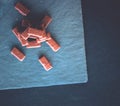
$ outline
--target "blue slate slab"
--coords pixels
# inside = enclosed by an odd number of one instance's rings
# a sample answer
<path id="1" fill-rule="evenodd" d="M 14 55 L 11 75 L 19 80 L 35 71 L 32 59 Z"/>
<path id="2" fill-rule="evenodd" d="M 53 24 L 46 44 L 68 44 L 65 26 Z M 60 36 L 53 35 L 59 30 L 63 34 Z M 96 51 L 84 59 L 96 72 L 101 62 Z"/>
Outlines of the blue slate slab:
<path id="1" fill-rule="evenodd" d="M 83 25 L 82 14 L 81 1 L 79 0 L 23 0 L 22 3 L 24 3 L 31 11 L 31 12 L 26 18 L 30 19 L 31 21 L 35 21 L 38 26 L 40 21 L 44 16 L 44 15 L 49 14 L 53 18 L 53 22 L 48 27 L 47 31 L 51 33 L 54 38 L 61 45 L 61 49 L 56 53 L 52 51 L 50 47 L 45 43 L 42 43 L 42 47 L 41 48 L 33 49 L 26 49 L 26 48 L 21 46 L 21 45 L 11 31 L 14 26 L 21 23 L 20 22 L 23 17 L 23 16 L 18 13 L 14 8 L 14 6 L 17 1 L 18 0 L 0 0 L 0 89 L 14 89 L 19 88 L 40 87 L 56 85 L 72 84 L 79 83 L 86 83 L 88 79 L 87 75 L 86 60 L 85 51 L 84 36 Z M 26 54 L 26 59 L 22 62 L 20 62 L 10 54 L 10 51 L 13 46 L 16 46 Z M 50 60 L 53 66 L 53 69 L 48 72 L 47 73 L 38 61 L 38 58 L 44 54 Z"/>

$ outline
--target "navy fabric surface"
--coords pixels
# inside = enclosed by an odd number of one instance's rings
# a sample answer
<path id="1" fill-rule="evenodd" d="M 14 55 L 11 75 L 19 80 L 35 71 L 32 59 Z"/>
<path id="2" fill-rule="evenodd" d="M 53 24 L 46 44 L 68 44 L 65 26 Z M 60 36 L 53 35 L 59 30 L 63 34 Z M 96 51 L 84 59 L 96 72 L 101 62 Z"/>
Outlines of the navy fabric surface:
<path id="1" fill-rule="evenodd" d="M 20 43 L 18 41 L 11 31 L 14 26 L 21 23 L 20 22 L 23 17 L 23 16 L 18 13 L 14 8 L 14 6 L 17 1 L 15 0 L 1 0 L 0 3 L 0 89 L 13 89 L 17 88 L 38 87 L 56 85 L 67 84 L 80 83 L 84 83 L 88 81 L 87 75 L 86 62 L 85 51 L 84 38 L 83 25 L 82 14 L 81 1 L 79 0 L 48 0 L 25 0 L 21 3 L 24 3 L 31 11 L 27 18 L 33 21 L 35 20 L 39 25 L 40 21 L 44 16 L 44 15 L 49 14 L 53 19 L 53 21 L 49 26 L 47 30 L 49 33 L 50 31 L 52 35 L 61 46 L 61 49 L 56 53 L 54 53 L 51 49 L 46 43 L 42 43 L 42 47 L 37 49 L 26 49 L 25 47 L 21 47 Z M 17 46 L 22 51 L 26 54 L 26 59 L 22 62 L 20 62 L 10 54 L 10 51 L 13 46 Z M 38 61 L 38 58 L 43 55 L 45 55 L 51 62 L 53 66 L 53 69 L 48 72 L 45 71 Z"/>

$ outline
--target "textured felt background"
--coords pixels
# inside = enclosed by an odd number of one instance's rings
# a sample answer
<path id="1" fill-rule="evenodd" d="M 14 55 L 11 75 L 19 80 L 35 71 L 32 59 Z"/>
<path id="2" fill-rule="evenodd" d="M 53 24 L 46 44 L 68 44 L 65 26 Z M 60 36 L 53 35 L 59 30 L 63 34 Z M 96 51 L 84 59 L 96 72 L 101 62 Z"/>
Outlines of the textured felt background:
<path id="1" fill-rule="evenodd" d="M 37 87 L 44 86 L 59 85 L 64 84 L 83 83 L 87 82 L 87 75 L 86 62 L 85 51 L 84 38 L 83 27 L 81 1 L 79 0 L 48 0 L 25 0 L 21 1 L 31 10 L 31 13 L 27 18 L 33 21 L 35 20 L 39 26 L 40 19 L 41 20 L 45 14 L 49 14 L 53 18 L 53 22 L 48 27 L 47 31 L 51 32 L 53 37 L 58 41 L 61 46 L 61 49 L 56 53 L 54 53 L 46 43 L 43 43 L 41 48 L 35 49 L 26 49 L 25 47 L 21 47 L 20 43 L 18 41 L 11 31 L 11 30 L 15 25 L 20 23 L 19 22 L 24 17 L 18 13 L 14 8 L 14 4 L 18 1 L 14 0 L 1 0 L 0 3 L 0 89 L 11 89 L 20 88 Z M 11 48 L 15 45 L 21 49 L 26 55 L 25 61 L 21 62 L 20 62 L 11 55 L 10 52 Z M 38 60 L 39 56 L 43 55 L 43 54 L 47 56 L 47 57 L 51 62 L 54 68 L 48 72 L 44 71 L 43 67 L 39 64 Z"/>

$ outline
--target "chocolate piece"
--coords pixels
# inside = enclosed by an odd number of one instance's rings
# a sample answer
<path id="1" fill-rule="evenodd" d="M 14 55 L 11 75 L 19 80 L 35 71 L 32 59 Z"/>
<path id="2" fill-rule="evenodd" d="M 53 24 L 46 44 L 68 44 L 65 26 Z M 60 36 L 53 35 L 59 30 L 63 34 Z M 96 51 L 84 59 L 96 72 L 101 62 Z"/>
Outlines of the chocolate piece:
<path id="1" fill-rule="evenodd" d="M 40 59 L 39 57 L 39 61 L 47 72 L 48 71 L 53 68 L 52 67 L 52 66 L 48 59 L 44 56 L 43 55 Z"/>
<path id="2" fill-rule="evenodd" d="M 23 61 L 25 58 L 25 56 L 20 50 L 15 47 L 11 50 L 11 54 L 15 57 L 20 61 Z"/>
<path id="3" fill-rule="evenodd" d="M 30 10 L 21 3 L 19 2 L 15 5 L 15 9 L 18 10 L 19 13 L 25 16 L 27 16 L 29 14 Z"/>

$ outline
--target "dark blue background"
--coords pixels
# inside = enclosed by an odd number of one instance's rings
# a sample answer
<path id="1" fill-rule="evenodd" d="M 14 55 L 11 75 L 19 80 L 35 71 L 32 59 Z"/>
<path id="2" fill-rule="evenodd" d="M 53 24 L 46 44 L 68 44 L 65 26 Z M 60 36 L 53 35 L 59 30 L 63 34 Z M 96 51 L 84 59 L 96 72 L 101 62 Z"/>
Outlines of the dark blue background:
<path id="1" fill-rule="evenodd" d="M 0 91 L 0 106 L 120 106 L 120 28 L 120 4 L 119 0 L 83 0 L 82 3 L 84 19 L 85 34 L 87 59 L 88 69 L 89 80 L 87 84 L 80 84 L 72 85 L 60 86 L 41 88 L 22 89 L 18 90 L 10 90 Z"/>

